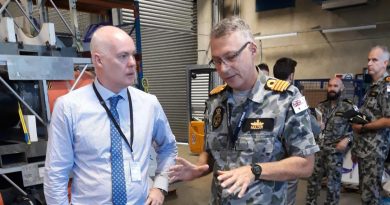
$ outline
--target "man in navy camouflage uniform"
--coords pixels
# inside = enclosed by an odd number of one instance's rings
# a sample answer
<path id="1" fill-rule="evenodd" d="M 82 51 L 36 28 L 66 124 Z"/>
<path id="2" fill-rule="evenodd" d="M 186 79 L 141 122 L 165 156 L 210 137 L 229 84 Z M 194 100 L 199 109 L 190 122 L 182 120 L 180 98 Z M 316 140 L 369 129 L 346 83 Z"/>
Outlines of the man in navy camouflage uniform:
<path id="1" fill-rule="evenodd" d="M 340 97 L 344 87 L 342 81 L 338 78 L 333 78 L 329 80 L 327 88 L 327 98 L 328 99 L 318 104 L 317 108 L 322 114 L 322 125 L 323 129 L 317 142 L 319 144 L 321 151 L 316 153 L 316 157 L 314 171 L 308 182 L 306 202 L 307 205 L 316 205 L 318 195 L 320 194 L 322 177 L 326 174 L 327 178 L 327 196 L 324 204 L 331 205 L 336 205 L 339 203 L 339 199 L 341 184 L 343 158 L 346 150 L 353 137 L 351 128 L 347 118 L 344 117 L 346 112 L 354 110 L 357 111 L 357 107 L 353 105 L 351 101 L 346 99 L 342 100 Z"/>
<path id="2" fill-rule="evenodd" d="M 212 60 L 220 77 L 228 84 L 213 90 L 207 103 L 207 110 L 205 118 L 206 129 L 205 150 L 200 156 L 196 166 L 181 158 L 177 158 L 177 165 L 171 167 L 171 181 L 182 180 L 191 180 L 209 173 L 213 171 L 212 193 L 210 204 L 272 204 L 279 205 L 285 203 L 286 181 L 294 178 L 310 176 L 314 165 L 314 155 L 319 149 L 315 142 L 310 126 L 310 121 L 305 100 L 297 88 L 284 81 L 267 77 L 255 68 L 255 59 L 257 48 L 249 27 L 244 21 L 236 17 L 230 17 L 219 22 L 212 30 L 210 37 Z"/>
<path id="3" fill-rule="evenodd" d="M 361 196 L 362 204 L 366 204 L 375 205 L 380 204 L 381 195 L 380 194 L 382 188 L 381 183 L 384 167 L 384 162 L 388 154 L 390 138 L 390 130 L 388 126 L 390 118 L 390 79 L 386 70 L 389 59 L 389 52 L 387 48 L 383 46 L 374 46 L 368 54 L 368 74 L 372 77 L 373 81 L 366 93 L 364 99 L 364 104 L 359 110 L 372 121 L 364 125 L 358 124 L 354 124 L 353 127 L 354 132 L 359 134 L 355 136 L 355 140 L 352 151 L 353 157 L 358 160 L 359 174 L 359 180 L 360 188 L 362 192 Z"/>

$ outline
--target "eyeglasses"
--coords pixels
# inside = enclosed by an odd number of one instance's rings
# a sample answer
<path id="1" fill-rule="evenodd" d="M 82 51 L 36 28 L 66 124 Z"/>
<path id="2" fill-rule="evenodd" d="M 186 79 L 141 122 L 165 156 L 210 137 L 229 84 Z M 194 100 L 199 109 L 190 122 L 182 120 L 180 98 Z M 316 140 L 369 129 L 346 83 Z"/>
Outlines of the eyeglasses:
<path id="1" fill-rule="evenodd" d="M 222 57 L 214 57 L 210 60 L 209 64 L 210 66 L 214 65 L 221 65 L 223 62 L 226 65 L 228 65 L 234 62 L 236 59 L 242 52 L 246 47 L 246 46 L 252 42 L 248 41 L 238 50 L 237 51 Z"/>

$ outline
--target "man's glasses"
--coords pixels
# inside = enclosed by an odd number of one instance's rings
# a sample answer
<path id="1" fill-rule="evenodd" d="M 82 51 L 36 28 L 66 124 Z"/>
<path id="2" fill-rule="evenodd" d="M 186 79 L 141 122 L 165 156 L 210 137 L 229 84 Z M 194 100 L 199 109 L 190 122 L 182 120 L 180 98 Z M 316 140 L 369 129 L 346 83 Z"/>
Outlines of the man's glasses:
<path id="1" fill-rule="evenodd" d="M 222 57 L 214 57 L 210 60 L 209 64 L 210 66 L 221 65 L 223 62 L 226 65 L 228 65 L 234 62 L 236 59 L 242 52 L 246 47 L 246 46 L 252 42 L 248 41 L 238 50 L 237 51 Z"/>

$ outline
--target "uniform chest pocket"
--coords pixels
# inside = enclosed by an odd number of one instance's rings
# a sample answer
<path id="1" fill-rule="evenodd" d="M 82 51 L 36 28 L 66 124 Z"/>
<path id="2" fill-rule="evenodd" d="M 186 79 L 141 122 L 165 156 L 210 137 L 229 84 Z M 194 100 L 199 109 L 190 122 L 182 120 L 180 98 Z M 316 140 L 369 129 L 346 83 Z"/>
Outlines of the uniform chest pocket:
<path id="1" fill-rule="evenodd" d="M 218 151 L 222 150 L 226 150 L 228 146 L 227 138 L 228 140 L 228 138 L 226 134 L 221 134 L 211 133 L 207 135 L 207 148 L 213 150 Z"/>
<path id="2" fill-rule="evenodd" d="M 248 154 L 252 154 L 252 161 L 255 162 L 261 162 L 268 161 L 271 159 L 273 151 L 274 151 L 274 143 L 275 139 L 273 135 L 269 134 L 265 134 L 261 133 L 263 134 L 251 134 L 240 136 L 236 144 L 236 150 L 239 151 L 245 152 Z"/>
<path id="3" fill-rule="evenodd" d="M 375 107 L 377 103 L 377 99 L 373 97 L 369 97 L 371 98 L 368 98 L 367 103 L 367 107 L 372 108 L 374 108 Z"/>

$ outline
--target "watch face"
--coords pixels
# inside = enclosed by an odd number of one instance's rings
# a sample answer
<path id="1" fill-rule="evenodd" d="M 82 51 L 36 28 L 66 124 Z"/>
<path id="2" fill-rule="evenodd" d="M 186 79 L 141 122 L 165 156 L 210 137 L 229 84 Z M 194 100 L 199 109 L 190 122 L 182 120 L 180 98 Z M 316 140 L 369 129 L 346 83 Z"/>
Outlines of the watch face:
<path id="1" fill-rule="evenodd" d="M 253 170 L 256 174 L 260 174 L 260 170 L 261 172 L 260 167 L 261 166 L 255 166 L 254 165 Z"/>

